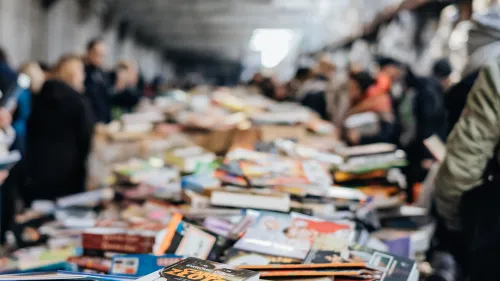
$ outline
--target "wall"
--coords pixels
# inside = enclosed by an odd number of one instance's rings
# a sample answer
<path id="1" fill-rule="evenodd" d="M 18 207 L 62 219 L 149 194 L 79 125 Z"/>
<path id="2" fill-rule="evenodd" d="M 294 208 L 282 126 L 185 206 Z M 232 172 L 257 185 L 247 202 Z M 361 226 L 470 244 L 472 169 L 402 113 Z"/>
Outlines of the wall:
<path id="1" fill-rule="evenodd" d="M 43 61 L 50 64 L 55 63 L 62 54 L 69 53 L 84 54 L 86 43 L 93 37 L 102 36 L 109 47 L 109 55 L 106 62 L 108 69 L 112 67 L 121 59 L 135 59 L 138 63 L 144 76 L 148 80 L 161 73 L 168 78 L 174 78 L 173 65 L 164 59 L 161 50 L 141 45 L 129 35 L 122 41 L 118 40 L 117 31 L 117 24 L 113 24 L 104 31 L 98 13 L 93 11 L 84 17 L 77 0 L 58 0 L 47 9 L 43 8 L 40 0 L 0 0 L 0 46 L 4 48 L 8 55 L 10 64 L 15 68 L 19 67 L 24 61 L 31 60 Z"/>

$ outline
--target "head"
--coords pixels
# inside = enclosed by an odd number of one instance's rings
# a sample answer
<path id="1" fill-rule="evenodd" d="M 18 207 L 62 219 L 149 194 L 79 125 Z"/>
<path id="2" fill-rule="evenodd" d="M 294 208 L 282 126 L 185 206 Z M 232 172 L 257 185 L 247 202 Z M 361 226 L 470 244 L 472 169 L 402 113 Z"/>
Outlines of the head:
<path id="1" fill-rule="evenodd" d="M 25 74 L 29 77 L 30 77 L 31 81 L 30 87 L 31 93 L 35 94 L 39 92 L 45 82 L 46 78 L 45 72 L 42 69 L 38 63 L 34 62 L 28 62 L 24 64 L 21 67 L 19 72 Z"/>
<path id="2" fill-rule="evenodd" d="M 59 79 L 65 82 L 77 91 L 83 92 L 84 88 L 85 73 L 84 66 L 82 59 L 78 56 L 74 55 L 64 55 L 59 61 L 56 66 L 54 70 L 54 77 Z"/>
<path id="3" fill-rule="evenodd" d="M 401 79 L 402 79 L 404 72 L 404 65 L 400 62 L 391 58 L 380 58 L 379 61 L 380 71 L 387 74 L 391 77 L 392 81 L 397 81 Z"/>
<path id="4" fill-rule="evenodd" d="M 105 59 L 107 52 L 107 48 L 103 40 L 99 38 L 90 41 L 87 45 L 87 59 L 89 63 L 98 67 L 101 68 L 104 66 Z"/>
<path id="5" fill-rule="evenodd" d="M 309 79 L 311 75 L 311 70 L 312 69 L 303 67 L 298 69 L 297 70 L 295 75 L 295 79 L 301 82 L 303 82 Z"/>
<path id="6" fill-rule="evenodd" d="M 4 49 L 2 48 L 0 48 L 0 63 L 7 63 L 8 61 L 6 53 Z"/>
<path id="7" fill-rule="evenodd" d="M 317 73 L 326 77 L 330 79 L 335 74 L 336 68 L 335 64 L 327 57 L 323 57 L 319 60 L 317 65 L 316 70 Z"/>
<path id="8" fill-rule="evenodd" d="M 371 86 L 375 85 L 376 81 L 367 71 L 362 71 L 357 73 L 351 73 L 348 83 L 348 91 L 350 99 L 352 104 L 356 104 L 363 99 L 367 91 Z"/>
<path id="9" fill-rule="evenodd" d="M 439 79 L 441 85 L 445 90 L 449 88 L 451 81 L 450 76 L 452 72 L 452 68 L 450 63 L 448 59 L 444 58 L 435 62 L 433 66 L 433 76 Z"/>
<path id="10" fill-rule="evenodd" d="M 138 82 L 139 77 L 137 65 L 135 62 L 131 61 L 127 61 L 123 60 L 124 61 L 121 61 L 117 64 L 116 69 L 117 79 L 125 79 L 122 81 L 125 85 L 125 87 L 136 87 Z"/>

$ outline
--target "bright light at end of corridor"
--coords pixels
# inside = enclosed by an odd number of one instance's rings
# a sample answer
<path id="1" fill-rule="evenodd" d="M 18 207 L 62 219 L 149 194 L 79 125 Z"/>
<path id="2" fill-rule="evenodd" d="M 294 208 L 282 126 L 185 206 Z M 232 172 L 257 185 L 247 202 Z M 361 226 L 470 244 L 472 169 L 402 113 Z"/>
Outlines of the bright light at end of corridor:
<path id="1" fill-rule="evenodd" d="M 250 42 L 250 50 L 261 52 L 261 63 L 264 68 L 274 68 L 287 56 L 290 51 L 292 42 L 295 34 L 295 31 L 288 29 L 255 29 L 253 32 Z"/>

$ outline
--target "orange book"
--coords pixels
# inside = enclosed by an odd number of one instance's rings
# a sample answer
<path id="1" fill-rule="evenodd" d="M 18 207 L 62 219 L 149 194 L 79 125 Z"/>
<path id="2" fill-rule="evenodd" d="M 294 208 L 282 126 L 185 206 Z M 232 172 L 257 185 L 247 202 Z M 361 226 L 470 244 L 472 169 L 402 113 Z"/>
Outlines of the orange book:
<path id="1" fill-rule="evenodd" d="M 326 263 L 324 264 L 288 264 L 266 265 L 242 265 L 237 268 L 252 270 L 301 270 L 299 269 L 306 270 L 317 269 L 340 268 L 366 268 L 366 263 Z"/>

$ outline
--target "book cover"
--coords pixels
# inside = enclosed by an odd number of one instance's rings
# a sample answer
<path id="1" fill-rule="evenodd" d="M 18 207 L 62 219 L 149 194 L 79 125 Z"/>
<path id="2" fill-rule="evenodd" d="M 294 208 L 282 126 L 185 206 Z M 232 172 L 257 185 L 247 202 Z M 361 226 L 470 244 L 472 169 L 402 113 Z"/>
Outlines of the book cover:
<path id="1" fill-rule="evenodd" d="M 270 212 L 261 212 L 255 223 L 249 228 L 241 239 L 237 241 L 234 247 L 241 250 L 254 252 L 271 255 L 300 259 L 304 259 L 309 251 L 311 246 L 309 240 L 303 240 L 287 236 L 287 231 L 293 221 L 289 214 Z"/>
<path id="2" fill-rule="evenodd" d="M 375 252 L 372 257 L 368 264 L 370 267 L 383 272 L 381 279 L 381 281 L 397 281 L 418 280 L 418 272 L 417 265 L 415 261 L 407 258 L 391 254 L 379 252 Z"/>
<path id="3" fill-rule="evenodd" d="M 224 263 L 234 266 L 258 265 L 281 264 L 300 264 L 303 260 L 298 259 L 283 257 L 262 254 L 258 253 L 239 250 L 234 248 L 230 248 L 227 252 L 224 258 Z"/>
<path id="4" fill-rule="evenodd" d="M 159 256 L 148 254 L 140 254 L 138 255 L 121 255 L 113 256 L 112 263 L 109 273 L 115 275 L 140 276 L 144 276 L 154 271 L 156 271 L 174 264 L 181 261 L 184 257 L 170 254 Z"/>
<path id="5" fill-rule="evenodd" d="M 445 160 L 447 150 L 445 145 L 441 139 L 437 136 L 436 135 L 432 135 L 432 136 L 424 140 L 424 144 L 434 157 L 439 163 L 441 163 Z"/>
<path id="6" fill-rule="evenodd" d="M 235 268 L 231 266 L 194 258 L 187 258 L 185 260 L 159 271 L 158 273 L 161 278 L 158 280 L 179 281 L 192 281 L 204 279 L 204 280 L 219 281 L 255 281 L 259 280 L 259 273 L 247 270 Z M 159 279 L 145 279 L 142 278 L 138 281 L 155 280 Z"/>

